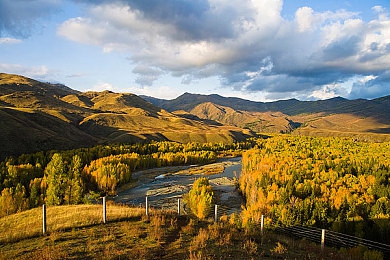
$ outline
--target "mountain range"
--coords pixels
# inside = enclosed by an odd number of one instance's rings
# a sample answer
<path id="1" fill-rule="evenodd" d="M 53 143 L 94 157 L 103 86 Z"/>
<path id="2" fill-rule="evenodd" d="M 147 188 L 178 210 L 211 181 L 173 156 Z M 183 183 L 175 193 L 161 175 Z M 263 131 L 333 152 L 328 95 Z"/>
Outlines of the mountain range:
<path id="1" fill-rule="evenodd" d="M 0 159 L 13 155 L 50 150 L 72 149 L 82 147 L 87 147 L 99 144 L 143 142 L 153 140 L 168 140 L 180 142 L 232 142 L 255 136 L 257 132 L 266 133 L 286 133 L 312 135 L 322 135 L 353 136 L 357 138 L 378 141 L 390 140 L 390 96 L 369 100 L 362 99 L 350 100 L 339 98 L 320 101 L 300 101 L 295 99 L 264 103 L 215 95 L 203 95 L 186 93 L 173 100 L 167 100 L 135 95 L 130 93 L 115 93 L 110 91 L 94 92 L 80 92 L 63 85 L 40 82 L 23 76 L 0 73 Z"/>
<path id="2" fill-rule="evenodd" d="M 158 107 L 131 93 L 114 93 L 109 91 L 97 92 L 80 92 L 59 84 L 44 83 L 18 75 L 0 73 L 0 160 L 7 156 L 49 150 L 72 149 L 82 147 L 87 147 L 99 144 L 144 142 L 151 140 L 168 140 L 180 142 L 232 142 L 236 140 L 242 140 L 255 135 L 252 131 L 233 126 L 228 126 L 199 119 L 192 119 L 180 116 Z"/>
<path id="3" fill-rule="evenodd" d="M 301 101 L 294 99 L 271 102 L 257 102 L 231 97 L 223 97 L 219 95 L 203 95 L 186 93 L 173 100 L 156 99 L 152 97 L 140 96 L 144 99 L 168 111 L 175 111 L 180 110 L 202 119 L 215 121 L 220 123 L 249 129 L 256 132 L 273 133 L 286 133 L 321 136 L 353 136 L 360 140 L 381 141 L 390 140 L 390 95 L 372 100 L 362 99 L 350 100 L 339 97 L 316 101 Z"/>

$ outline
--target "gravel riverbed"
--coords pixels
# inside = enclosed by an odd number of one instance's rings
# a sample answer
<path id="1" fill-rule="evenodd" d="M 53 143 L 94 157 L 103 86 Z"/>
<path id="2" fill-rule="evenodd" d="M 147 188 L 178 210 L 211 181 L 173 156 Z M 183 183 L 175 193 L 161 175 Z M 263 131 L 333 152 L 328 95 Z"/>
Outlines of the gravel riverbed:
<path id="1" fill-rule="evenodd" d="M 241 172 L 241 157 L 235 158 L 226 158 L 220 159 L 215 163 L 199 166 L 195 165 L 189 166 L 164 167 L 135 172 L 132 177 L 137 180 L 134 187 L 118 191 L 118 195 L 112 199 L 116 202 L 133 205 L 144 205 L 146 196 L 148 196 L 148 203 L 150 207 L 177 210 L 178 198 L 180 198 L 190 190 L 194 181 L 198 178 L 205 177 L 209 178 L 215 194 L 219 209 L 219 215 L 224 213 L 229 214 L 240 211 L 243 200 L 237 189 L 236 182 Z M 181 210 L 186 211 L 186 207 L 183 203 Z"/>

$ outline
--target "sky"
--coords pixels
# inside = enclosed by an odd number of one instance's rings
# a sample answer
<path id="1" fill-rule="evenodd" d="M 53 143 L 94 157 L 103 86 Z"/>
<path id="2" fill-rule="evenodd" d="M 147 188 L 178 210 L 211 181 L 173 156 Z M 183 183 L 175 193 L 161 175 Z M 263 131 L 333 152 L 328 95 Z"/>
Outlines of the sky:
<path id="1" fill-rule="evenodd" d="M 235 97 L 264 102 L 295 98 L 301 100 L 321 100 L 339 96 L 349 99 L 365 98 L 370 99 L 390 95 L 390 0 L 194 0 L 0 0 L 0 72 L 18 74 L 45 82 L 60 83 L 80 91 L 103 91 L 126 92 L 166 99 L 173 99 L 186 92 L 201 94 L 217 94 L 227 97 Z"/>

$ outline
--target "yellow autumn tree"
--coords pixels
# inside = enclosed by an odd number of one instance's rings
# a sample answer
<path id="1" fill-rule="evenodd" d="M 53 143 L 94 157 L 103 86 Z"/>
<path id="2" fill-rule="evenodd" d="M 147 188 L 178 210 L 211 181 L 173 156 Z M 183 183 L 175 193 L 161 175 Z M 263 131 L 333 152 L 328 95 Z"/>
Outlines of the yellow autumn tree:
<path id="1" fill-rule="evenodd" d="M 212 207 L 214 193 L 208 179 L 204 177 L 197 179 L 194 183 L 192 188 L 184 199 L 193 214 L 197 216 L 200 219 L 205 219 L 211 211 Z"/>

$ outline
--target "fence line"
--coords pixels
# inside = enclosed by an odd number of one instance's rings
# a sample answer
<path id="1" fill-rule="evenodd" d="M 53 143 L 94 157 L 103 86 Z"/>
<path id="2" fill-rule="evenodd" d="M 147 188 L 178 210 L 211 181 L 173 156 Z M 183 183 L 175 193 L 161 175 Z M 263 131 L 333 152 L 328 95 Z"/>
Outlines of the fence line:
<path id="1" fill-rule="evenodd" d="M 368 249 L 380 251 L 386 256 L 390 256 L 390 245 L 353 236 L 346 234 L 336 232 L 329 230 L 312 227 L 302 226 L 281 226 L 275 222 L 270 222 L 278 226 L 275 228 L 270 228 L 276 231 L 292 237 L 300 238 L 304 238 L 320 244 L 322 252 L 325 245 L 333 247 L 350 247 L 363 246 L 368 248 Z M 213 204 L 208 209 L 210 213 L 207 217 L 212 218 L 214 222 L 218 222 L 220 216 L 233 209 L 225 205 Z M 182 201 L 181 196 L 166 198 L 163 200 L 178 200 L 172 205 L 176 204 L 177 210 L 174 211 L 179 215 L 183 214 L 186 215 L 190 214 L 186 210 L 185 203 L 180 202 Z M 47 231 L 46 205 L 43 204 L 42 209 L 42 231 L 44 235 Z M 107 223 L 107 214 L 106 197 L 102 197 L 103 214 L 103 223 Z M 149 208 L 153 206 L 147 195 L 145 198 L 145 215 L 149 216 Z M 264 230 L 264 215 L 261 215 L 260 230 L 261 237 L 263 240 Z M 174 205 L 173 207 L 170 209 L 174 209 Z"/>
<path id="2" fill-rule="evenodd" d="M 321 240 L 321 248 L 323 249 L 324 245 L 335 247 L 350 247 L 363 246 L 368 248 L 368 249 L 380 251 L 386 255 L 390 255 L 390 245 L 353 236 L 328 230 L 313 227 L 293 226 L 288 227 L 280 227 L 276 228 L 277 231 L 288 235 L 300 238 L 305 238 L 317 243 Z"/>

